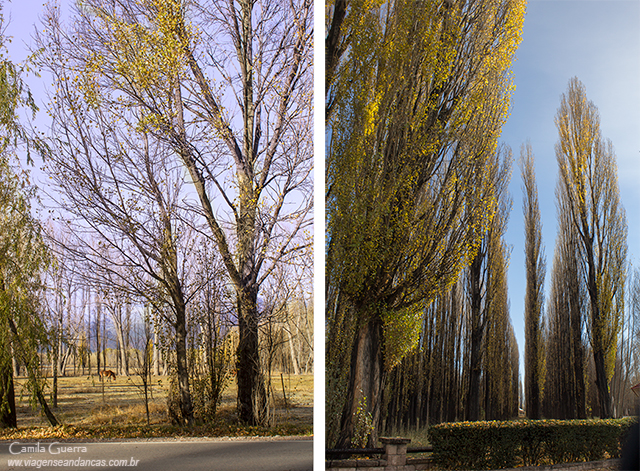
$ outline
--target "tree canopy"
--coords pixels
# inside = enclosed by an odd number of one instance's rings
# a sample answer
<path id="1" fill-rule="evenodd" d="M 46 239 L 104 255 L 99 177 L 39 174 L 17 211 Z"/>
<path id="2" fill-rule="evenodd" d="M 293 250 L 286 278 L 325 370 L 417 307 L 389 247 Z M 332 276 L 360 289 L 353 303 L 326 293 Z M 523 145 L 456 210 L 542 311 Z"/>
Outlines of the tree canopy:
<path id="1" fill-rule="evenodd" d="M 559 168 L 561 191 L 566 203 L 563 207 L 579 242 L 579 259 L 582 266 L 583 281 L 589 296 L 588 332 L 595 362 L 596 380 L 602 416 L 608 418 L 612 417 L 609 382 L 613 374 L 618 336 L 624 309 L 627 250 L 627 226 L 625 212 L 620 200 L 615 152 L 611 141 L 604 139 L 601 134 L 599 113 L 595 104 L 587 99 L 585 86 L 575 77 L 570 80 L 566 93 L 562 95 L 555 121 L 559 136 L 556 146 L 556 156 Z"/>
<path id="2" fill-rule="evenodd" d="M 326 268 L 329 375 L 350 378 L 347 403 L 342 413 L 343 419 L 341 445 L 347 444 L 353 431 L 351 420 L 363 396 L 373 414 L 373 424 L 379 424 L 379 384 L 384 382 L 384 371 L 397 363 L 417 343 L 422 309 L 428 305 L 440 290 L 450 288 L 474 255 L 497 209 L 496 195 L 487 167 L 497 148 L 497 138 L 506 119 L 512 87 L 510 65 L 520 40 L 526 2 L 510 1 L 461 2 L 424 2 L 401 0 L 386 3 L 337 1 L 329 4 L 327 48 L 327 159 L 327 243 Z M 351 371 L 346 375 L 344 362 L 352 345 Z M 358 371 L 358 365 L 371 364 L 372 372 Z M 343 366 L 331 367 L 334 359 Z M 334 410 L 327 421 L 335 420 Z"/>
<path id="3" fill-rule="evenodd" d="M 191 197 L 183 206 L 207 225 L 197 228 L 220 256 L 235 295 L 239 338 L 237 353 L 239 418 L 249 424 L 266 424 L 269 415 L 259 349 L 259 328 L 265 317 L 260 307 L 259 292 L 282 264 L 294 264 L 310 245 L 308 231 L 312 221 L 312 86 L 311 74 L 312 2 L 305 0 L 290 2 L 242 0 L 231 3 L 219 0 L 118 0 L 110 2 L 86 0 L 78 4 L 72 27 L 64 27 L 55 8 L 48 10 L 44 32 L 39 34 L 39 44 L 45 52 L 45 61 L 66 101 L 53 100 L 51 114 L 55 116 L 62 104 L 74 115 L 76 132 L 71 139 L 63 132 L 52 137 L 60 143 L 77 148 L 81 153 L 96 152 L 117 162 L 123 152 L 111 138 L 118 130 L 132 129 L 131 137 L 147 135 L 152 149 L 167 153 L 171 168 L 191 187 Z M 106 137 L 105 144 L 85 137 L 98 130 Z M 117 138 L 129 149 L 125 135 Z M 83 114 L 97 118 L 86 123 Z"/>

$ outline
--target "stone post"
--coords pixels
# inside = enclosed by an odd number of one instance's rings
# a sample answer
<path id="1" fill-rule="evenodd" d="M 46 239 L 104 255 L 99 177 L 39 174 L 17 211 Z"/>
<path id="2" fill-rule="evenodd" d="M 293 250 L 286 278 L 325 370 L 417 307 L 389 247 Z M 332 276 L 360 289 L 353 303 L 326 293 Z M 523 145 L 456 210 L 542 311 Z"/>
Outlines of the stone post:
<path id="1" fill-rule="evenodd" d="M 411 439 L 405 438 L 397 438 L 382 437 L 379 439 L 385 449 L 383 459 L 386 460 L 387 467 L 394 469 L 391 467 L 405 466 L 407 462 L 407 446 Z"/>

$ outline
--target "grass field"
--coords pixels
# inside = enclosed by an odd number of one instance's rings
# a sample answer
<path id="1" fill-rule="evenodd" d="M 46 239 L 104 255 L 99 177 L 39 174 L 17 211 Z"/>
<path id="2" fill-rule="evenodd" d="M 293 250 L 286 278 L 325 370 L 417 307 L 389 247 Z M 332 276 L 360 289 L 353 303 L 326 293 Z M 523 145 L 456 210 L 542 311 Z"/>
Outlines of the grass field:
<path id="1" fill-rule="evenodd" d="M 63 425 L 53 429 L 41 414 L 39 409 L 34 411 L 29 405 L 23 378 L 18 378 L 16 384 L 17 430 L 0 430 L 0 439 L 33 438 L 122 438 L 204 436 L 312 435 L 313 403 L 313 375 L 279 375 L 272 376 L 273 404 L 273 427 L 252 427 L 239 425 L 235 414 L 237 389 L 235 382 L 231 383 L 223 395 L 222 401 L 215 418 L 207 422 L 200 422 L 189 428 L 172 425 L 167 413 L 166 401 L 169 385 L 169 377 L 154 377 L 149 404 L 151 425 L 147 425 L 145 404 L 140 378 L 136 376 L 126 377 L 118 376 L 116 381 L 100 381 L 99 376 L 64 377 L 58 378 L 58 407 L 52 409 L 57 418 Z M 46 397 L 51 407 L 49 389 Z M 51 385 L 51 378 L 46 384 Z"/>

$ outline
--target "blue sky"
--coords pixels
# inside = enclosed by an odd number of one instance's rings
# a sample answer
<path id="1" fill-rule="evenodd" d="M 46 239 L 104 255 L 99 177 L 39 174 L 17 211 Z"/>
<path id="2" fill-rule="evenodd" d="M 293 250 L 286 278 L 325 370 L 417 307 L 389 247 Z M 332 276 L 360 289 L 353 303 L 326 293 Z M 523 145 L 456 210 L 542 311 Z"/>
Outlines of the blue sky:
<path id="1" fill-rule="evenodd" d="M 30 49 L 36 44 L 32 39 L 36 31 L 36 27 L 42 28 L 41 20 L 44 15 L 44 7 L 48 0 L 11 0 L 3 2 L 4 33 L 11 41 L 6 43 L 10 59 L 16 64 L 23 63 L 30 54 Z M 37 114 L 34 123 L 39 130 L 46 131 L 49 122 L 48 117 L 43 110 L 45 105 L 48 100 L 44 88 L 52 86 L 52 79 L 45 75 L 38 77 L 33 73 L 23 74 L 23 79 L 29 87 L 40 110 Z M 36 181 L 47 180 L 38 169 L 43 162 L 37 157 L 34 162 L 36 168 L 31 170 Z M 74 0 L 56 0 L 60 5 L 63 19 L 69 12 L 69 5 L 74 3 Z M 49 1 L 54 4 L 54 0 Z"/>
<path id="2" fill-rule="evenodd" d="M 6 30 L 5 35 L 11 37 L 12 41 L 8 46 L 11 59 L 15 62 L 21 62 L 28 56 L 28 48 L 33 42 L 31 38 L 34 35 L 36 26 L 42 27 L 41 22 L 44 12 L 44 7 L 46 3 L 56 3 L 56 0 L 13 0 L 3 1 L 3 12 Z M 75 0 L 57 0 L 61 7 L 62 15 L 63 19 L 69 11 L 69 5 L 75 3 Z M 27 81 L 37 94 L 43 88 L 40 79 L 35 79 L 32 75 Z"/>
<path id="3" fill-rule="evenodd" d="M 521 145 L 530 140 L 536 159 L 536 173 L 543 226 L 543 241 L 547 262 L 547 286 L 549 281 L 557 228 L 556 222 L 555 191 L 557 168 L 554 146 L 558 139 L 554 119 L 562 93 L 566 92 L 569 80 L 575 76 L 585 85 L 588 98 L 599 108 L 603 136 L 612 141 L 617 157 L 621 198 L 627 214 L 629 255 L 636 267 L 640 262 L 640 173 L 640 2 L 632 0 L 532 0 L 528 5 L 522 40 L 513 69 L 516 87 L 509 119 L 503 130 L 501 140 L 511 146 L 514 156 L 513 174 L 510 189 L 513 199 L 513 208 L 506 238 L 513 248 L 509 270 L 509 289 L 512 319 L 521 353 L 524 349 L 524 296 L 525 292 L 524 237 L 520 170 L 517 165 Z M 521 374 L 525 370 L 521 354 Z"/>

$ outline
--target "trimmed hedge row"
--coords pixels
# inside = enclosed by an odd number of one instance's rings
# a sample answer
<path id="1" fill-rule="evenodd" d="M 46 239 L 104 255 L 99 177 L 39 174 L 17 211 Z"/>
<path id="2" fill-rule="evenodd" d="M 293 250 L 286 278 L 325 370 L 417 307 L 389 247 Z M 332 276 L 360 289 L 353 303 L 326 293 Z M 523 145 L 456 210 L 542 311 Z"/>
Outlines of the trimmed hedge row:
<path id="1" fill-rule="evenodd" d="M 571 462 L 600 460 L 610 457 L 619 457 L 621 446 L 628 430 L 636 419 L 632 418 L 619 419 L 593 420 L 529 420 L 445 423 L 430 427 L 430 440 L 433 447 L 433 460 L 439 466 L 451 469 L 494 469 L 514 467 L 518 465 L 532 466 Z"/>

